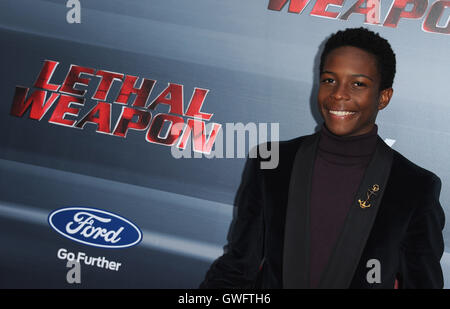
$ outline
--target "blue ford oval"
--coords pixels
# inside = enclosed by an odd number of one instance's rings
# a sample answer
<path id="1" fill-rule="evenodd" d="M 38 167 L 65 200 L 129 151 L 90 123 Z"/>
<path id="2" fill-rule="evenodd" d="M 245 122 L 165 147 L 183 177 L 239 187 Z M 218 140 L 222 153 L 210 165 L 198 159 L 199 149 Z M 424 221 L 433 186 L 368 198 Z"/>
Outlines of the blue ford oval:
<path id="1" fill-rule="evenodd" d="M 68 207 L 55 210 L 49 214 L 48 221 L 52 228 L 65 237 L 70 239 L 87 245 L 106 248 L 124 248 L 133 246 L 139 243 L 142 239 L 142 233 L 138 227 L 130 221 L 116 214 L 99 209 L 84 207 Z"/>

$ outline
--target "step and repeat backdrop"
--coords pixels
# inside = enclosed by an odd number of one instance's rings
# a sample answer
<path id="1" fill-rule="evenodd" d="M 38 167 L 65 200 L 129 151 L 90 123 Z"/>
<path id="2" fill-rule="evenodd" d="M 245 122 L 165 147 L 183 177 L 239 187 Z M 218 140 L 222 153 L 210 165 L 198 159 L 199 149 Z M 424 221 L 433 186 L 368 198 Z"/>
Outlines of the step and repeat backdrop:
<path id="1" fill-rule="evenodd" d="M 162 0 L 2 0 L 0 6 L 1 83 L 0 136 L 0 288 L 197 288 L 213 260 L 222 254 L 233 213 L 233 202 L 241 177 L 246 155 L 251 147 L 266 140 L 285 140 L 317 131 L 322 121 L 316 105 L 319 55 L 325 39 L 336 30 L 364 26 L 388 39 L 397 55 L 397 72 L 391 104 L 378 115 L 379 135 L 392 147 L 417 164 L 437 174 L 442 180 L 441 203 L 448 217 L 450 213 L 450 97 L 448 76 L 450 65 L 450 1 L 420 0 Z M 450 287 L 450 230 L 446 227 L 444 231 L 446 249 L 442 261 L 446 287 Z"/>

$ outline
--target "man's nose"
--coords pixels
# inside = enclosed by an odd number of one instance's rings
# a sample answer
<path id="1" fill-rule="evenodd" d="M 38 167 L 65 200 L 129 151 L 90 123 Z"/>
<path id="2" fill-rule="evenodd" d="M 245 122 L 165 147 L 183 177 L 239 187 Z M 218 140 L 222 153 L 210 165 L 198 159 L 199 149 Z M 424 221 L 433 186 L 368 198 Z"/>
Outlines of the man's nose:
<path id="1" fill-rule="evenodd" d="M 341 83 L 337 85 L 336 86 L 331 94 L 334 99 L 339 100 L 348 100 L 350 97 L 346 85 L 342 83 Z"/>

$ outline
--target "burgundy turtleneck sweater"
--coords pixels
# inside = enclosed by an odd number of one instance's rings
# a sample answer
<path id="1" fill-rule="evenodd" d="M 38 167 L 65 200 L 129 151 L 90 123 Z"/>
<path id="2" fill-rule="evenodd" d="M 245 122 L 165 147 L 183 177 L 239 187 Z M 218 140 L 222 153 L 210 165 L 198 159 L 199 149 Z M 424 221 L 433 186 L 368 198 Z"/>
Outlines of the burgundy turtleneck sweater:
<path id="1" fill-rule="evenodd" d="M 335 135 L 328 130 L 323 124 L 315 160 L 312 178 L 310 222 L 311 241 L 310 252 L 310 283 L 312 288 L 317 287 L 320 277 L 326 266 L 337 240 L 366 168 L 375 150 L 377 139 L 377 126 L 375 125 L 371 132 L 357 136 L 343 137 Z"/>

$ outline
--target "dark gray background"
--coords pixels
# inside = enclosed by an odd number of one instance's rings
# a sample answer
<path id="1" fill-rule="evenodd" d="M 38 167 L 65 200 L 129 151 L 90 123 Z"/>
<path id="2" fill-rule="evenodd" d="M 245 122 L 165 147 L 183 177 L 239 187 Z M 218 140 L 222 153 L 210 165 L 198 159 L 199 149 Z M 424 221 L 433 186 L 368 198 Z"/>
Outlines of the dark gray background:
<path id="1" fill-rule="evenodd" d="M 232 203 L 240 180 L 244 159 L 173 159 L 169 147 L 146 143 L 144 132 L 129 132 L 126 139 L 95 133 L 95 128 L 87 124 L 83 131 L 47 123 L 49 114 L 41 121 L 12 117 L 9 113 L 16 85 L 32 87 L 45 59 L 60 61 L 52 81 L 60 84 L 71 64 L 123 73 L 157 80 L 149 102 L 171 82 L 185 85 L 184 99 L 189 100 L 195 87 L 210 89 L 202 111 L 215 114 L 211 120 L 217 123 L 280 123 L 280 140 L 312 133 L 320 122 L 314 101 L 316 85 L 314 70 L 320 45 L 329 34 L 343 28 L 363 25 L 363 16 L 351 15 L 349 22 L 308 16 L 314 0 L 301 15 L 267 10 L 268 1 L 171 0 L 127 1 L 110 0 L 82 1 L 81 24 L 67 24 L 65 0 L 2 0 L 0 4 L 1 83 L 0 128 L 0 287 L 67 287 L 65 263 L 56 258 L 57 249 L 63 248 L 122 262 L 123 266 L 119 273 L 83 266 L 81 287 L 135 287 L 174 288 L 197 287 L 213 259 L 221 254 L 232 213 Z M 436 173 L 442 180 L 441 202 L 448 217 L 450 169 L 448 161 L 450 146 L 448 67 L 449 36 L 427 33 L 421 30 L 421 20 L 401 20 L 397 29 L 366 25 L 388 39 L 396 52 L 398 61 L 394 96 L 389 106 L 378 117 L 379 135 L 384 138 L 395 139 L 394 148 L 419 165 Z M 82 245 L 61 237 L 47 225 L 47 216 L 54 209 L 66 206 L 88 206 L 113 211 L 133 221 L 143 230 L 144 240 L 138 246 L 120 250 L 107 250 Z M 446 252 L 442 261 L 446 279 L 450 277 Z M 393 1 L 382 1 L 382 19 Z M 445 228 L 446 251 L 450 243 L 449 229 Z M 97 83 L 93 82 L 87 91 L 91 95 Z M 355 2 L 346 1 L 343 12 Z M 114 105 L 116 118 L 120 109 Z"/>

